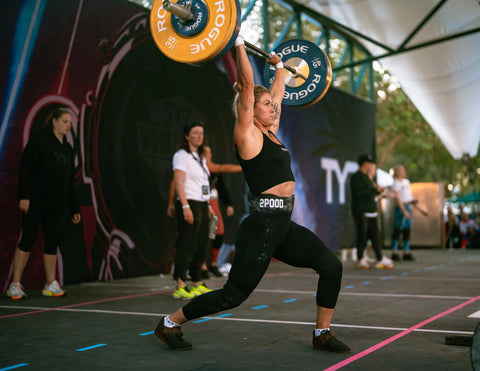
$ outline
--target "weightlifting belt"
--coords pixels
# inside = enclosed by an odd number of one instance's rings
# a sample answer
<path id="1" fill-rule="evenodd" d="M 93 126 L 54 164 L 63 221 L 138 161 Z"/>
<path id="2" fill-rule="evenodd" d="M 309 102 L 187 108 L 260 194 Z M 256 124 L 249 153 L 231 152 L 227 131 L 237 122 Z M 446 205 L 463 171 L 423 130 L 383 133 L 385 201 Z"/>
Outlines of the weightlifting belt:
<path id="1" fill-rule="evenodd" d="M 288 197 L 280 197 L 272 195 L 264 194 L 266 195 L 249 195 L 248 203 L 250 212 L 292 212 L 294 205 L 294 196 Z"/>

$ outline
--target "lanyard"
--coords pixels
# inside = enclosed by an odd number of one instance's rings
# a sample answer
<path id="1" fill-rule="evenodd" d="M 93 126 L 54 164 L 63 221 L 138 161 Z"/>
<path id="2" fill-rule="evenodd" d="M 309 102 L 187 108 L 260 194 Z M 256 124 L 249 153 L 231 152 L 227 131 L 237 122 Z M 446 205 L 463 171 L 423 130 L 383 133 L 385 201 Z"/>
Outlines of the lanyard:
<path id="1" fill-rule="evenodd" d="M 194 159 L 195 160 L 199 163 L 202 169 L 207 176 L 207 180 L 208 179 L 210 175 L 208 171 L 205 168 L 202 161 L 198 158 L 194 156 L 193 152 L 191 152 L 191 154 Z"/>

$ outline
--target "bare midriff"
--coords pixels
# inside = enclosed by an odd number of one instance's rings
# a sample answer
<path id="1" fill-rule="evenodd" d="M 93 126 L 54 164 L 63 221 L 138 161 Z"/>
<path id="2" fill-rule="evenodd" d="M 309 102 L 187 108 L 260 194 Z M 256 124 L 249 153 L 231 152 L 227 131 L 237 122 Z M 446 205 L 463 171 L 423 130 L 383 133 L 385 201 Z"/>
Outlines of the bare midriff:
<path id="1" fill-rule="evenodd" d="M 280 197 L 290 197 L 294 194 L 294 190 L 295 182 L 293 181 L 288 181 L 283 183 L 282 183 L 270 188 L 262 193 L 263 194 L 269 194 L 274 195 Z"/>

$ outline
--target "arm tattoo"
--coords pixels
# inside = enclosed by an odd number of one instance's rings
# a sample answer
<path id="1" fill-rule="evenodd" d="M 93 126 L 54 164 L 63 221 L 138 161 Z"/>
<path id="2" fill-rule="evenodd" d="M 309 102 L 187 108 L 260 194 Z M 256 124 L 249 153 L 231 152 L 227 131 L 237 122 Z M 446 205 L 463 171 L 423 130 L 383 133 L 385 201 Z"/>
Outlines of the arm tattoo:
<path id="1" fill-rule="evenodd" d="M 276 101 L 273 105 L 273 106 L 275 113 L 275 119 L 278 119 L 280 115 L 279 105 Z"/>

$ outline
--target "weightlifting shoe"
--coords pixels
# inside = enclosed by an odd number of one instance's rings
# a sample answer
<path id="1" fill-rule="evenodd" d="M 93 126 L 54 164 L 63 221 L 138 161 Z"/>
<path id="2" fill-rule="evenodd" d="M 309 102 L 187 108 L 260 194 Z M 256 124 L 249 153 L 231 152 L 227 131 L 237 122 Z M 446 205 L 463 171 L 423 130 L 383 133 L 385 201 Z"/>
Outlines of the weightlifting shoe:
<path id="1" fill-rule="evenodd" d="M 165 317 L 162 317 L 156 328 L 154 332 L 157 337 L 167 345 L 170 349 L 175 350 L 190 350 L 193 348 L 191 343 L 186 342 L 183 338 L 183 334 L 180 326 L 171 328 L 166 327 L 164 324 Z"/>
<path id="2" fill-rule="evenodd" d="M 326 331 L 326 332 L 319 336 L 315 336 L 315 332 L 313 332 L 313 338 L 312 343 L 314 349 L 323 350 L 338 353 L 342 353 L 346 354 L 351 352 L 350 348 L 345 344 L 336 338 L 334 334 L 330 331 Z"/>

